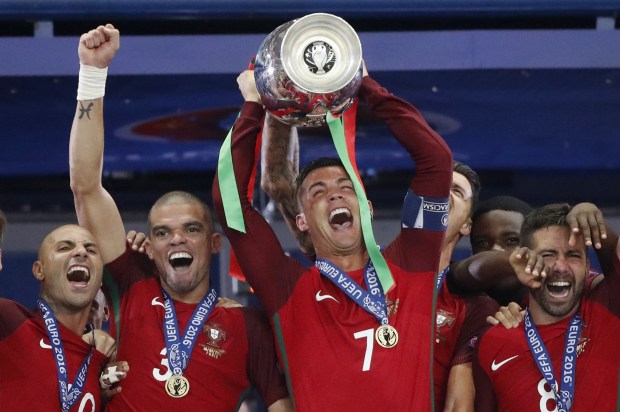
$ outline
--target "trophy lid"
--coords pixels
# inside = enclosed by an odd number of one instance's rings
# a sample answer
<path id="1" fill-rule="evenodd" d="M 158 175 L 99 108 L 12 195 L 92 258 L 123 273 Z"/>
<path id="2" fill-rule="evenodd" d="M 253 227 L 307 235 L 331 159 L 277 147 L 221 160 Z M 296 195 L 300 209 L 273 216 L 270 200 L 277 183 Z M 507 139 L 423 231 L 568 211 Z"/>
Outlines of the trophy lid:
<path id="1" fill-rule="evenodd" d="M 310 92 L 323 94 L 337 91 L 348 85 L 357 74 L 361 64 L 362 54 L 360 41 L 355 31 L 346 21 L 339 17 L 325 13 L 315 13 L 303 17 L 295 21 L 288 29 L 282 41 L 281 48 L 282 65 L 289 78 L 298 86 Z"/>

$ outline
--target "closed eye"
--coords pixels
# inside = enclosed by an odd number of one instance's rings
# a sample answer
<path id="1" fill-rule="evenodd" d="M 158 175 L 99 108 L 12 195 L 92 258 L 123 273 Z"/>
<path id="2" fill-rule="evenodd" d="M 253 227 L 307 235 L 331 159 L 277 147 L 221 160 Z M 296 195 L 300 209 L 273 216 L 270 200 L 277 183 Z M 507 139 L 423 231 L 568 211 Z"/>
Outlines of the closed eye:
<path id="1" fill-rule="evenodd" d="M 583 257 L 582 254 L 577 251 L 570 251 L 567 253 L 568 257 L 573 258 L 577 258 L 581 259 Z"/>
<path id="2" fill-rule="evenodd" d="M 457 187 L 453 187 L 452 189 L 451 187 L 451 192 L 456 196 L 462 199 L 465 199 L 465 193 L 461 188 Z"/>

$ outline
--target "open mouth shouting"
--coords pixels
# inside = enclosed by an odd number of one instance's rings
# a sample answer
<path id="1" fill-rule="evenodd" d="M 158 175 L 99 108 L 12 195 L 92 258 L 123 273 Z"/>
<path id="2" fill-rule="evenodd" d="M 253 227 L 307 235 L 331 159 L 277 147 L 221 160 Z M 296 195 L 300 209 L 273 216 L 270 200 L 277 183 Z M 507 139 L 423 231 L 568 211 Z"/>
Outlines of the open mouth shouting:
<path id="1" fill-rule="evenodd" d="M 556 280 L 551 282 L 546 282 L 544 286 L 548 295 L 555 300 L 563 300 L 567 298 L 572 288 L 572 284 L 567 281 Z"/>
<path id="2" fill-rule="evenodd" d="M 70 283 L 74 286 L 82 287 L 86 287 L 90 279 L 90 269 L 84 265 L 76 264 L 69 267 L 67 274 L 67 278 Z"/>
<path id="3" fill-rule="evenodd" d="M 353 223 L 353 218 L 351 212 L 347 208 L 341 207 L 336 209 L 335 209 L 330 213 L 329 218 L 329 222 L 330 226 L 334 229 L 342 229 L 350 227 Z"/>
<path id="4" fill-rule="evenodd" d="M 187 252 L 172 252 L 169 257 L 168 261 L 172 268 L 176 270 L 185 270 L 189 268 L 193 261 L 193 256 Z"/>

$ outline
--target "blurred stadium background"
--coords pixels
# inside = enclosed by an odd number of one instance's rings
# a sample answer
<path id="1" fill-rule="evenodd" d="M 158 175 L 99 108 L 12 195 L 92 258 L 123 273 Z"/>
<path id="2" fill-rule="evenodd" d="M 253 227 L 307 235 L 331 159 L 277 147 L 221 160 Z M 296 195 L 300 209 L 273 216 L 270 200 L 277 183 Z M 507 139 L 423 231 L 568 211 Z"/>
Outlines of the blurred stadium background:
<path id="1" fill-rule="evenodd" d="M 235 80 L 267 34 L 282 23 L 315 12 L 330 12 L 346 19 L 359 33 L 369 73 L 392 91 L 414 103 L 451 146 L 455 158 L 477 169 L 483 182 L 482 198 L 504 193 L 519 197 L 536 206 L 559 201 L 592 201 L 600 205 L 620 231 L 620 35 L 617 18 L 620 0 L 517 0 L 491 1 L 479 0 L 287 1 L 113 0 L 90 2 L 71 0 L 5 0 L 0 3 L 0 70 L 0 206 L 11 220 L 5 236 L 0 296 L 17 299 L 33 307 L 38 287 L 29 270 L 41 238 L 52 227 L 75 220 L 68 178 L 68 137 L 75 106 L 78 65 L 76 49 L 79 35 L 99 24 L 112 23 L 122 31 L 122 47 L 110 69 L 106 97 L 106 136 L 105 185 L 114 195 L 126 219 L 127 228 L 143 230 L 149 205 L 163 192 L 174 189 L 190 190 L 208 201 L 218 150 L 242 102 Z M 358 165 L 378 213 L 374 228 L 380 243 L 388 242 L 398 229 L 399 210 L 412 166 L 407 157 L 382 126 L 361 109 L 358 125 Z M 301 131 L 301 161 L 333 152 L 327 129 Z M 223 294 L 246 302 L 247 288 L 227 276 L 228 253 L 222 252 L 214 268 L 214 282 Z M 295 244 L 277 215 L 273 220 L 285 245 L 295 254 Z M 469 253 L 466 241 L 457 251 L 461 257 Z M 264 207 L 267 199 L 259 195 L 256 200 Z"/>

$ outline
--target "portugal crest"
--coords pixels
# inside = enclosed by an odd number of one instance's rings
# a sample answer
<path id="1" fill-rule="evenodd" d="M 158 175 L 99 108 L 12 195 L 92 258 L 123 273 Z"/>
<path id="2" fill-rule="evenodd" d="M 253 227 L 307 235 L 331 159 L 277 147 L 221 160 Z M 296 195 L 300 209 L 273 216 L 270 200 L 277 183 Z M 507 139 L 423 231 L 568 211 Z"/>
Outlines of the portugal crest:
<path id="1" fill-rule="evenodd" d="M 450 327 L 455 322 L 456 318 L 454 314 L 450 312 L 446 311 L 442 309 L 438 309 L 436 316 L 436 343 L 442 342 L 446 340 L 441 334 L 441 329 L 444 327 Z"/>
<path id="2" fill-rule="evenodd" d="M 216 359 L 219 358 L 227 352 L 222 348 L 222 344 L 226 341 L 226 333 L 221 327 L 221 325 L 209 323 L 206 323 L 203 327 L 203 333 L 207 334 L 208 342 L 205 344 L 201 345 L 205 351 L 206 354 Z"/>

